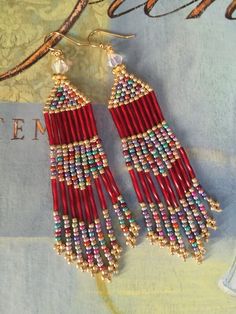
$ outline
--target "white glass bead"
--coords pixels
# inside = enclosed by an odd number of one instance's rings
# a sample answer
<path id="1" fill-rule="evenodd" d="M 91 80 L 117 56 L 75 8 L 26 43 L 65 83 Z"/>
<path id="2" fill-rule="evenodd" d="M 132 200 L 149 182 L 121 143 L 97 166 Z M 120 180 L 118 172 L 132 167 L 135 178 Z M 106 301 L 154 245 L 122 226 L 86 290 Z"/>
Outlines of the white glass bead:
<path id="1" fill-rule="evenodd" d="M 55 61 L 52 64 L 52 69 L 55 74 L 63 74 L 67 72 L 69 68 L 68 66 L 63 59 L 59 59 Z"/>
<path id="2" fill-rule="evenodd" d="M 114 67 L 115 67 L 120 64 L 122 64 L 123 58 L 121 55 L 113 53 L 109 54 L 108 55 L 108 65 L 113 68 Z"/>

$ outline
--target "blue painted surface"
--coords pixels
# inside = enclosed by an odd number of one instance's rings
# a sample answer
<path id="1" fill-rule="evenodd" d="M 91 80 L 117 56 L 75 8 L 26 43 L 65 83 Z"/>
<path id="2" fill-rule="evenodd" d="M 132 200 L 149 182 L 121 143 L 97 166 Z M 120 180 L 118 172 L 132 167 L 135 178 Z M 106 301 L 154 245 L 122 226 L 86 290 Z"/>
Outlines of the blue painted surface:
<path id="1" fill-rule="evenodd" d="M 114 41 L 117 51 L 125 55 L 129 70 L 148 82 L 157 92 L 159 101 L 167 120 L 176 132 L 183 145 L 189 149 L 191 159 L 200 180 L 208 192 L 220 200 L 225 211 L 216 217 L 220 229 L 214 232 L 207 247 L 208 252 L 206 263 L 200 268 L 190 261 L 185 265 L 175 257 L 169 257 L 165 251 L 151 247 L 145 241 L 135 250 L 127 250 L 122 261 L 122 272 L 108 288 L 102 288 L 85 274 L 80 274 L 73 268 L 66 266 L 62 258 L 56 256 L 51 249 L 52 238 L 51 195 L 49 181 L 47 136 L 41 136 L 39 141 L 32 141 L 34 129 L 32 118 L 42 118 L 41 105 L 33 104 L 12 104 L 0 103 L 0 116 L 7 120 L 0 126 L 0 166 L 1 170 L 0 189 L 0 298 L 0 313 L 14 314 L 59 313 L 159 313 L 235 313 L 235 301 L 216 289 L 216 283 L 219 277 L 230 265 L 235 246 L 236 196 L 235 190 L 236 182 L 236 94 L 235 90 L 236 72 L 235 53 L 236 49 L 235 34 L 235 22 L 226 20 L 223 14 L 228 1 L 215 1 L 199 20 L 184 20 L 190 9 L 157 20 L 146 18 L 140 10 L 128 16 L 112 20 L 111 29 L 117 32 L 138 34 L 137 38 L 129 41 Z M 94 105 L 99 130 L 114 174 L 131 208 L 136 208 L 136 201 L 120 150 L 120 142 L 114 126 L 105 106 Z M 25 139 L 21 141 L 11 141 L 12 133 L 11 118 L 25 118 L 24 131 Z M 164 10 L 165 2 L 161 1 L 159 7 Z"/>

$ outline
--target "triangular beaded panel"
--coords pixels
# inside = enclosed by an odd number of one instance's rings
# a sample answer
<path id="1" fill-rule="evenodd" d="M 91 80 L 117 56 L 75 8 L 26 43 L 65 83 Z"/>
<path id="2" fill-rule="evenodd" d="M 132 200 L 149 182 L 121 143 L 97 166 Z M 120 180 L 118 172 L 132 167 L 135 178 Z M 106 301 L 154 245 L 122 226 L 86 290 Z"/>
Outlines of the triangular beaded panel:
<path id="1" fill-rule="evenodd" d="M 53 111 L 57 110 L 62 111 L 70 109 L 78 108 L 84 105 L 89 102 L 84 95 L 79 92 L 70 82 L 69 80 L 65 79 L 58 79 L 60 80 L 56 80 L 55 86 L 53 88 L 47 101 L 45 106 L 44 111 Z"/>
<path id="2" fill-rule="evenodd" d="M 110 106 L 119 106 L 125 104 L 127 104 L 141 97 L 146 94 L 151 90 L 150 86 L 145 83 L 133 75 L 123 70 L 115 74 L 115 82 L 113 86 L 112 91 L 111 97 L 109 103 Z"/>

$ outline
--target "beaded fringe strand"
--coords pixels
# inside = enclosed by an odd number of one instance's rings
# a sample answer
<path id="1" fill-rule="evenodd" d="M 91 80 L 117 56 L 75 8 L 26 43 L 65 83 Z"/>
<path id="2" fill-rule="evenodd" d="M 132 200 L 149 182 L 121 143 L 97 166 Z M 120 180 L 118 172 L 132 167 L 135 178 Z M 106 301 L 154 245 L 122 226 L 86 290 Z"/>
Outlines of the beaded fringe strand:
<path id="1" fill-rule="evenodd" d="M 190 252 L 198 262 L 202 261 L 205 251 L 203 242 L 208 240 L 209 234 L 209 228 L 216 229 L 216 223 L 213 217 L 207 212 L 207 203 L 211 210 L 220 211 L 219 203 L 213 200 L 204 190 L 198 181 L 185 151 L 164 118 L 153 90 L 146 84 L 127 72 L 124 64 L 114 65 L 113 72 L 115 79 L 109 104 L 109 109 L 121 138 L 124 157 L 145 221 L 147 232 L 147 236 L 153 244 L 158 242 L 161 247 L 169 246 L 172 254 L 176 253 L 185 260 Z"/>
<path id="2" fill-rule="evenodd" d="M 55 228 L 55 250 L 60 254 L 64 254 L 65 258 L 69 264 L 74 263 L 83 271 L 88 271 L 92 274 L 101 273 L 103 279 L 110 280 L 112 274 L 117 272 L 121 249 L 117 241 L 113 227 L 104 191 L 109 195 L 114 210 L 118 217 L 119 223 L 127 245 L 134 246 L 139 228 L 119 191 L 109 167 L 108 162 L 98 135 L 91 105 L 88 100 L 75 89 L 64 75 L 59 74 L 53 76 L 55 85 L 47 102 L 44 109 L 44 114 L 48 135 L 50 147 L 51 173 L 51 183 L 53 198 L 53 204 Z"/>

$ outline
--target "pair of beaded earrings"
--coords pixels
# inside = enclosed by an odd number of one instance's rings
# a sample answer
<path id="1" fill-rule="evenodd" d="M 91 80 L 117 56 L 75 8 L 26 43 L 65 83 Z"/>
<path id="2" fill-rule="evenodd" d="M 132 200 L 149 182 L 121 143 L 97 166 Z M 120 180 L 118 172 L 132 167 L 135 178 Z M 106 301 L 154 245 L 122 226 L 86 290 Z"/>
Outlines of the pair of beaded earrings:
<path id="1" fill-rule="evenodd" d="M 118 218 L 119 224 L 127 245 L 134 246 L 140 228 L 135 221 L 131 212 L 121 194 L 112 174 L 98 134 L 92 107 L 88 99 L 73 86 L 65 75 L 68 69 L 60 50 L 51 49 L 54 60 L 52 66 L 54 72 L 53 79 L 55 84 L 44 108 L 44 116 L 50 145 L 51 181 L 55 227 L 55 248 L 59 255 L 63 253 L 68 263 L 76 263 L 77 267 L 92 274 L 100 273 L 103 279 L 110 280 L 113 273 L 117 272 L 121 248 L 117 241 L 110 214 L 109 206 L 112 207 Z M 99 47 L 107 52 L 109 65 L 113 68 L 114 82 L 108 107 L 121 139 L 124 158 L 144 219 L 148 239 L 154 244 L 158 243 L 162 247 L 167 246 L 173 254 L 177 254 L 185 260 L 190 253 L 198 262 L 202 261 L 205 251 L 203 244 L 209 237 L 209 228 L 216 229 L 216 223 L 207 209 L 207 204 L 210 210 L 220 211 L 219 203 L 210 198 L 199 183 L 185 151 L 164 118 L 154 92 L 147 84 L 128 73 L 120 55 L 116 54 L 110 45 L 92 42 L 92 37 L 98 33 L 111 34 L 117 37 L 126 38 L 131 37 L 115 34 L 101 30 L 94 30 L 88 37 L 88 43 L 79 43 L 71 38 L 56 32 L 50 34 L 64 37 L 79 46 Z M 111 201 L 108 207 L 107 198 Z"/>

